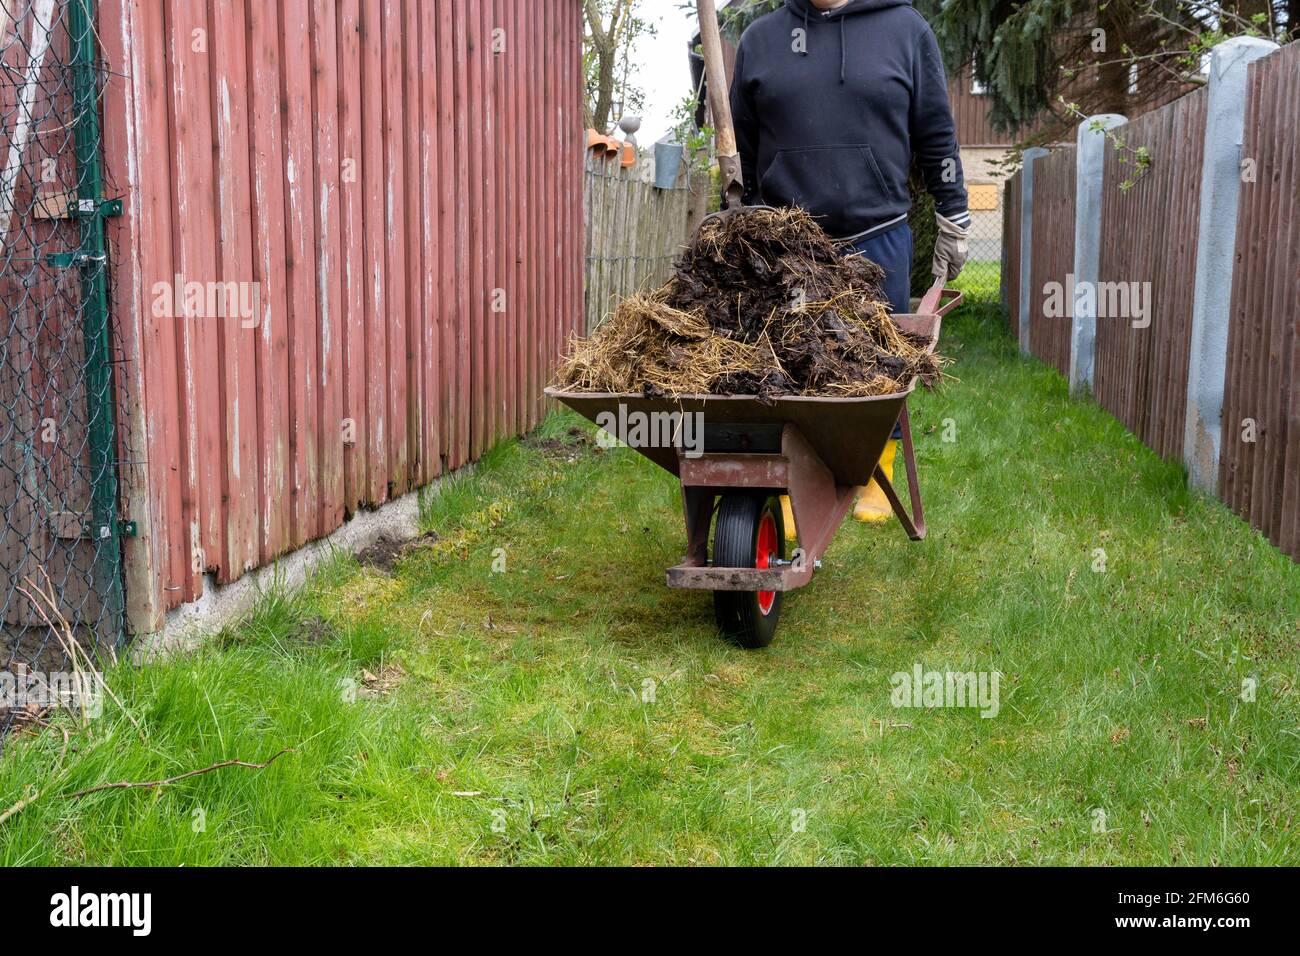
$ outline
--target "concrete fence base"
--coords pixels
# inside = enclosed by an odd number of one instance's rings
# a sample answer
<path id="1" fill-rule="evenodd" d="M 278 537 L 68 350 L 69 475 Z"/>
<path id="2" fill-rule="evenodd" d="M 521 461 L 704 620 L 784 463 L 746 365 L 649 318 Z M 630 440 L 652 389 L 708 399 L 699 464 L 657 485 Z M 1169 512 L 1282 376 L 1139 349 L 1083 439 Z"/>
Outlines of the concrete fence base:
<path id="1" fill-rule="evenodd" d="M 172 654 L 192 651 L 224 627 L 236 624 L 250 613 L 259 598 L 277 588 L 294 589 L 303 586 L 315 569 L 341 552 L 359 553 L 384 538 L 399 542 L 411 541 L 419 535 L 420 499 L 422 495 L 435 494 L 443 481 L 473 472 L 475 465 L 470 465 L 423 488 L 394 500 L 373 511 L 359 513 L 330 535 L 303 547 L 226 585 L 215 585 L 215 575 L 206 575 L 203 595 L 199 599 L 169 611 L 162 629 L 154 633 L 137 635 L 130 647 L 131 659 L 141 662 Z"/>

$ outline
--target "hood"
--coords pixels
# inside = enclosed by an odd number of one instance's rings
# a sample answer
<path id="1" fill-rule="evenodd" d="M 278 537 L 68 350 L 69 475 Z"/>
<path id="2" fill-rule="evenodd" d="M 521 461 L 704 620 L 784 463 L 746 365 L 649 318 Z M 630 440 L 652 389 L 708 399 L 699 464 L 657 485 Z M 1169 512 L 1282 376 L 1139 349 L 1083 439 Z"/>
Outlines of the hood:
<path id="1" fill-rule="evenodd" d="M 911 0 L 851 0 L 842 7 L 829 11 L 824 11 L 817 8 L 811 0 L 786 0 L 786 5 L 797 17 L 810 19 L 835 20 L 854 14 L 899 6 L 911 6 Z"/>

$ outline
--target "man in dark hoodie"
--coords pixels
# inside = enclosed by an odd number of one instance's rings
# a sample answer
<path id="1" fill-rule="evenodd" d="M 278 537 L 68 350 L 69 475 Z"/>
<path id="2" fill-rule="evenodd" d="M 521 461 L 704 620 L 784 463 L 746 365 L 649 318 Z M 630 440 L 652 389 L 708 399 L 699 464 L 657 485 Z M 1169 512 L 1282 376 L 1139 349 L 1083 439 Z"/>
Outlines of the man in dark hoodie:
<path id="1" fill-rule="evenodd" d="M 932 272 L 937 278 L 954 279 L 965 263 L 970 219 L 960 157 L 940 54 L 931 28 L 906 0 L 785 0 L 785 7 L 764 16 L 747 28 L 737 48 L 731 103 L 748 204 L 803 207 L 849 252 L 859 252 L 886 269 L 885 292 L 895 312 L 908 312 L 913 246 L 907 219 L 911 204 L 908 181 L 913 159 L 936 204 L 938 235 Z M 875 481 L 859 493 L 854 516 L 863 521 L 885 520 L 893 512 Z M 891 440 L 881 461 L 891 479 L 896 443 Z M 787 532 L 794 529 L 790 514 L 786 515 Z"/>

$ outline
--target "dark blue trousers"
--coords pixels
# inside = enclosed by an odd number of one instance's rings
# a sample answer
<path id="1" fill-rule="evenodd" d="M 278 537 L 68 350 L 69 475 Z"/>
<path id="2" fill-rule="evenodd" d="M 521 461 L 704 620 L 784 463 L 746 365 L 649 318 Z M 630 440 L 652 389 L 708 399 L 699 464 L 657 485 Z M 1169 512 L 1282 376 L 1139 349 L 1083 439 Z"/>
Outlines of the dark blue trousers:
<path id="1" fill-rule="evenodd" d="M 908 224 L 904 222 L 884 232 L 865 239 L 845 248 L 845 254 L 859 252 L 885 270 L 884 292 L 894 313 L 908 313 L 910 309 L 910 280 L 913 256 L 913 237 Z M 901 427 L 896 425 L 892 438 L 901 439 Z"/>
<path id="2" fill-rule="evenodd" d="M 909 226 L 905 221 L 886 231 L 863 240 L 845 248 L 845 253 L 858 252 L 885 269 L 884 291 L 895 313 L 908 313 L 910 309 L 910 279 L 913 257 L 913 237 Z"/>

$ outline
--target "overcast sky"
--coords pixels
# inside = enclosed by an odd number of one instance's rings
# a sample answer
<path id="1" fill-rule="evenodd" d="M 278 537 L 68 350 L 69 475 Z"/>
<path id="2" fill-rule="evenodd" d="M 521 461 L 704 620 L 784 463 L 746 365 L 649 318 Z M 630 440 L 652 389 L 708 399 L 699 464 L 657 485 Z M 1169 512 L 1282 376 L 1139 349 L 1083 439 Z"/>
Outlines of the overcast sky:
<path id="1" fill-rule="evenodd" d="M 637 137 L 642 146 L 656 141 L 673 126 L 673 114 L 677 106 L 690 94 L 689 67 L 687 61 L 687 45 L 697 30 L 694 10 L 682 9 L 682 0 L 641 0 L 639 11 L 642 17 L 656 26 L 657 36 L 640 38 L 633 49 L 633 62 L 637 69 L 636 83 L 646 94 L 642 128 Z"/>

